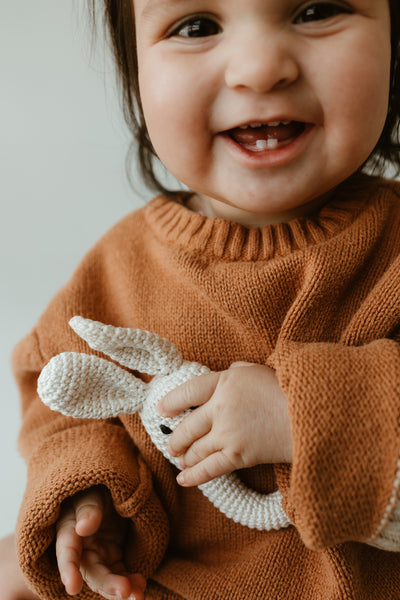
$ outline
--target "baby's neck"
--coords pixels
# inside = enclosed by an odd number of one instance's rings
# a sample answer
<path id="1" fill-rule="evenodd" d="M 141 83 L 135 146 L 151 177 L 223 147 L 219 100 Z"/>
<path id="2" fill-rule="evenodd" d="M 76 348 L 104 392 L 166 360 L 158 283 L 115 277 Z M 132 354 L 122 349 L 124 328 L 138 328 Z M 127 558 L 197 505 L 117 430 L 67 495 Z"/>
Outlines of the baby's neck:
<path id="1" fill-rule="evenodd" d="M 335 191 L 334 189 L 325 194 L 291 210 L 273 213 L 262 213 L 246 211 L 220 201 L 195 193 L 187 199 L 186 205 L 189 209 L 199 214 L 207 217 L 216 218 L 232 221 L 250 227 L 262 227 L 282 223 L 286 223 L 294 219 L 308 217 L 315 213 L 330 200 Z"/>

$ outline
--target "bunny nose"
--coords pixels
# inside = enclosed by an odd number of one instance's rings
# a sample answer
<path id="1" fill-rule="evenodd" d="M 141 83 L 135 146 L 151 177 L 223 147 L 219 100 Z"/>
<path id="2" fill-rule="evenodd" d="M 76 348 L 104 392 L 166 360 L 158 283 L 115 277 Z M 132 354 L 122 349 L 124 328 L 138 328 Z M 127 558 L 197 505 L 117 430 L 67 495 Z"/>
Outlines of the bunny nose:
<path id="1" fill-rule="evenodd" d="M 161 432 L 166 435 L 168 435 L 172 433 L 172 430 L 170 428 L 163 424 L 161 424 L 160 427 Z"/>

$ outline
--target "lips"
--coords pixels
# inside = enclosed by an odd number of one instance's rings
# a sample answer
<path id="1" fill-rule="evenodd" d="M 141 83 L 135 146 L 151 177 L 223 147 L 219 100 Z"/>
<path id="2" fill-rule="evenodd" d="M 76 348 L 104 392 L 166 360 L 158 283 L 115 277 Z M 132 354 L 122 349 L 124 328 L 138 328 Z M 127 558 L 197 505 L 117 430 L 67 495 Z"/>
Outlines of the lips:
<path id="1" fill-rule="evenodd" d="M 231 129 L 227 133 L 231 139 L 243 148 L 251 152 L 259 152 L 276 149 L 287 145 L 293 141 L 305 131 L 306 123 L 295 121 L 273 121 L 266 123 L 261 123 L 255 122 L 242 126 Z"/>

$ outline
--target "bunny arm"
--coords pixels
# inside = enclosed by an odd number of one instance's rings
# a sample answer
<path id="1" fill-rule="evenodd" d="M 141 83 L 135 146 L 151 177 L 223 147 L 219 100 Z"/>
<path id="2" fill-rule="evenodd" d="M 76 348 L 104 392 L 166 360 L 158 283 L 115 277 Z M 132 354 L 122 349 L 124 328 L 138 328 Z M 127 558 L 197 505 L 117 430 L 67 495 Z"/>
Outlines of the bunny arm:
<path id="1" fill-rule="evenodd" d="M 158 411 L 158 402 L 172 389 L 196 376 L 211 372 L 208 368 L 198 363 L 183 361 L 177 349 L 170 342 L 154 334 L 140 330 L 116 328 L 76 316 L 72 321 L 73 328 L 80 331 L 91 346 L 116 359 L 122 346 L 125 364 L 129 361 L 131 368 L 138 370 L 134 357 L 138 355 L 144 373 L 159 369 L 158 373 L 148 385 L 130 373 L 107 360 L 91 355 L 72 353 L 63 353 L 53 358 L 43 370 L 39 378 L 38 391 L 43 402 L 51 408 L 71 417 L 104 419 L 122 414 L 139 412 L 143 425 L 155 445 L 171 463 L 180 469 L 178 459 L 170 455 L 167 450 L 168 436 L 165 432 L 172 432 L 190 411 L 186 411 L 174 418 L 162 418 Z M 215 479 L 199 486 L 204 495 L 226 516 L 245 526 L 262 530 L 280 529 L 291 524 L 281 505 L 282 497 L 279 491 L 265 495 L 248 489 L 234 472 Z M 168 368 L 169 355 L 173 366 Z M 150 356 L 154 349 L 156 359 Z M 157 348 L 157 338 L 160 342 Z"/>

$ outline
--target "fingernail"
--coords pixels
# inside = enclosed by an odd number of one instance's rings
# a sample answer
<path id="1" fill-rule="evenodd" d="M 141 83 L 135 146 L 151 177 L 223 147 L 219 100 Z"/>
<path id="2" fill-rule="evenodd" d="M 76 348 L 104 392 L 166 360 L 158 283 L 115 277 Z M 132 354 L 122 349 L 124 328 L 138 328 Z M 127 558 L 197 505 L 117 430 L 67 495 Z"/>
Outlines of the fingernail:
<path id="1" fill-rule="evenodd" d="M 180 485 L 184 485 L 185 483 L 185 478 L 183 473 L 181 473 L 176 477 L 177 481 Z"/>

